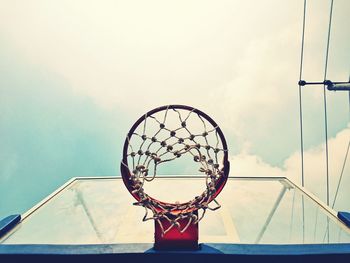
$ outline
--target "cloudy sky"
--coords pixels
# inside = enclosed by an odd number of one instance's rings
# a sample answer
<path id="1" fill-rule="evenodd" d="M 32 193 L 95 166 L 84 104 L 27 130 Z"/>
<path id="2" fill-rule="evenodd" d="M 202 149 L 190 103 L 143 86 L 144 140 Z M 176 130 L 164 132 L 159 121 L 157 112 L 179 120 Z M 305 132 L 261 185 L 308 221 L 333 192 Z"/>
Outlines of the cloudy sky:
<path id="1" fill-rule="evenodd" d="M 10 213 L 23 212 L 73 176 L 118 175 L 122 146 L 125 134 L 136 119 L 150 109 L 167 104 L 184 104 L 196 107 L 212 116 L 222 128 L 227 138 L 231 157 L 231 175 L 287 175 L 300 183 L 298 85 L 303 1 L 285 0 L 239 1 L 37 1 L 0 1 L 0 218 Z M 322 86 L 303 89 L 306 186 L 325 201 L 325 166 Z M 323 80 L 330 0 L 308 0 L 307 12 L 304 69 L 303 78 L 310 81 Z M 334 192 L 350 135 L 348 97 L 346 93 L 327 92 L 328 105 L 331 193 Z M 350 2 L 346 0 L 335 0 L 329 59 L 328 80 L 348 81 L 350 69 L 350 18 L 348 14 Z M 336 209 L 350 209 L 344 185 L 350 184 L 350 166 L 347 166 Z"/>

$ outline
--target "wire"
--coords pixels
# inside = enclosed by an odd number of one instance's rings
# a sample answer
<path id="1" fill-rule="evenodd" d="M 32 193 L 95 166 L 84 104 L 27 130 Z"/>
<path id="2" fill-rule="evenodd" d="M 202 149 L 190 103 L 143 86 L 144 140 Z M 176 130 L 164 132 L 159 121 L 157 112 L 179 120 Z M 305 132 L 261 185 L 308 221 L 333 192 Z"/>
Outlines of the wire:
<path id="1" fill-rule="evenodd" d="M 291 216 L 290 225 L 289 238 L 289 242 L 291 241 L 292 235 L 293 226 L 294 218 L 294 213 L 295 199 L 295 195 L 296 191 L 294 188 L 293 195 L 292 203 Z"/>
<path id="2" fill-rule="evenodd" d="M 301 158 L 301 176 L 302 186 L 304 187 L 305 182 L 304 177 L 304 152 L 303 131 L 303 126 L 302 101 L 302 97 L 301 82 L 303 70 L 304 47 L 305 39 L 305 34 L 306 12 L 306 6 L 307 0 L 304 0 L 303 20 L 302 27 L 302 31 L 301 48 L 300 61 L 299 82 L 299 109 L 300 131 L 300 136 Z M 303 242 L 304 244 L 305 236 L 305 226 L 304 222 L 305 222 L 304 201 L 304 200 L 302 195 L 302 215 L 303 223 L 302 228 L 303 226 Z"/>
<path id="3" fill-rule="evenodd" d="M 342 169 L 341 172 L 338 183 L 335 195 L 332 206 L 333 209 L 336 202 L 339 189 L 341 183 L 345 168 L 347 160 L 349 150 L 350 146 L 350 140 L 349 140 L 346 153 L 343 163 Z"/>
<path id="4" fill-rule="evenodd" d="M 338 193 L 341 183 L 347 160 L 347 157 L 349 152 L 350 144 L 350 139 L 348 143 L 347 149 L 343 163 L 343 164 L 340 176 L 338 182 L 336 191 L 333 202 L 332 207 L 333 209 L 335 205 L 337 199 Z M 349 98 L 348 102 L 349 106 L 349 121 L 350 119 L 350 90 L 348 99 Z"/>
<path id="5" fill-rule="evenodd" d="M 302 110 L 302 88 L 300 84 L 299 85 L 299 110 L 300 130 L 300 137 L 301 157 L 301 176 L 302 186 L 304 186 L 304 151 L 303 132 L 303 120 L 302 115 L 303 117 Z M 306 4 L 307 0 L 304 0 L 303 22 L 302 27 L 301 51 L 300 60 L 299 82 L 299 84 L 302 78 L 303 68 L 304 49 L 305 35 L 305 31 L 306 11 Z"/>
<path id="6" fill-rule="evenodd" d="M 326 170 L 327 190 L 327 205 L 329 205 L 329 164 L 328 143 L 328 135 L 327 106 L 326 86 L 325 84 L 323 89 L 324 107 L 324 113 L 325 133 L 325 137 L 326 157 Z M 325 64 L 324 76 L 324 80 L 326 80 L 327 76 L 328 64 L 329 53 L 330 39 L 331 28 L 332 22 L 333 4 L 334 0 L 331 1 L 329 20 L 328 32 L 327 41 L 326 53 Z"/>

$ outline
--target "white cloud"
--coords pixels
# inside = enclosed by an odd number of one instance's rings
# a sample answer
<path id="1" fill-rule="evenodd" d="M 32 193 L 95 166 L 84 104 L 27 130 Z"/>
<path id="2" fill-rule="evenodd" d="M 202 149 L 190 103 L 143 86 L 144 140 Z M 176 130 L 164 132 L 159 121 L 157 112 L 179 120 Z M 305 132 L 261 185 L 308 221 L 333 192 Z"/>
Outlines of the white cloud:
<path id="1" fill-rule="evenodd" d="M 148 109 L 165 104 L 188 104 L 205 111 L 219 123 L 230 140 L 230 152 L 243 152 L 233 157 L 232 169 L 237 173 L 275 175 L 283 173 L 294 177 L 301 172 L 298 154 L 291 155 L 298 147 L 298 104 L 297 91 L 302 11 L 302 2 L 268 0 L 263 1 L 152 1 L 19 1 L 9 1 L 1 3 L 0 16 L 0 36 L 2 41 L 15 49 L 19 58 L 62 77 L 77 95 L 90 97 L 97 105 L 106 109 L 117 107 L 123 113 L 127 113 L 131 123 Z M 327 19 L 329 4 L 325 1 L 321 3 L 309 3 L 306 37 L 305 78 L 309 80 L 318 80 L 322 78 Z M 347 12 L 349 0 L 335 2 L 335 20 L 332 38 L 330 66 L 331 77 L 347 78 L 347 70 L 344 66 L 349 60 L 348 44 L 350 40 L 348 26 L 349 17 Z M 321 142 L 322 110 L 319 106 L 322 94 L 319 89 L 305 91 L 305 134 L 306 144 L 317 145 Z M 318 183 L 324 185 L 323 151 L 322 146 L 305 151 L 307 183 L 312 187 Z M 347 129 L 330 140 L 330 151 L 335 157 L 330 160 L 330 174 L 336 176 L 343 149 L 338 142 Z M 338 95 L 329 109 L 334 113 L 329 121 L 338 120 L 337 126 L 330 131 L 330 137 L 345 126 L 341 112 L 347 106 Z M 240 148 L 246 143 L 250 143 L 251 155 Z M 289 156 L 280 169 L 270 164 L 279 162 Z"/>
<path id="2" fill-rule="evenodd" d="M 234 116 L 236 107 L 241 113 L 244 109 L 239 106 L 264 101 L 265 106 L 273 98 L 274 103 L 279 96 L 269 96 L 267 91 L 278 91 L 279 87 L 270 84 L 272 78 L 280 79 L 287 75 L 286 67 L 282 72 L 275 71 L 282 68 L 276 59 L 284 52 L 280 39 L 284 35 L 288 38 L 289 48 L 298 31 L 295 27 L 301 21 L 294 21 L 293 15 L 299 10 L 292 0 L 289 5 L 288 19 L 276 14 L 272 17 L 263 17 L 259 15 L 274 5 L 275 9 L 285 13 L 286 7 L 273 1 L 258 2 L 252 7 L 251 3 L 227 1 L 220 4 L 207 1 L 186 1 L 177 3 L 158 1 L 139 1 L 135 3 L 110 1 L 104 2 L 84 1 L 80 2 L 62 1 L 58 3 L 35 2 L 22 3 L 22 8 L 10 3 L 6 4 L 0 12 L 3 22 L 0 27 L 12 44 L 18 48 L 18 52 L 32 61 L 50 69 L 65 78 L 76 92 L 90 96 L 101 106 L 109 108 L 116 106 L 130 111 L 134 109 L 143 110 L 161 104 L 179 102 L 207 108 L 221 115 L 216 106 L 222 102 L 221 95 L 226 95 L 241 103 L 229 108 Z M 295 68 L 291 62 L 286 59 L 284 63 L 289 63 L 290 68 Z M 287 24 L 277 23 L 273 19 L 279 19 Z M 275 53 L 275 58 L 271 61 L 271 53 Z M 234 95 L 226 91 L 233 88 Z M 251 18 L 245 17 L 248 11 Z M 257 84 L 265 86 L 258 89 Z M 212 93 L 220 95 L 213 98 Z M 268 80 L 263 78 L 271 74 Z M 242 95 L 235 99 L 237 93 Z"/>
<path id="3" fill-rule="evenodd" d="M 281 129 L 280 134 L 294 134 L 298 131 L 280 123 L 283 112 L 285 122 L 291 123 L 292 128 L 297 126 L 297 86 L 300 44 L 302 4 L 292 1 L 285 2 L 270 0 L 260 1 L 223 1 L 219 3 L 210 1 L 160 1 L 61 1 L 57 2 L 43 1 L 31 1 L 17 5 L 16 1 L 6 2 L 0 10 L 0 29 L 5 40 L 17 49 L 18 55 L 64 78 L 77 94 L 91 97 L 96 104 L 107 109 L 115 107 L 130 114 L 130 118 L 134 119 L 148 109 L 161 105 L 178 103 L 192 105 L 209 113 L 233 136 L 240 142 L 265 139 L 269 130 Z M 323 46 L 316 46 L 324 36 L 326 19 L 319 20 L 317 14 L 327 12 L 328 4 L 309 5 L 307 47 L 314 60 L 307 59 L 306 68 L 320 69 L 319 58 L 323 59 Z M 309 105 L 320 99 L 318 94 L 310 99 Z M 295 149 L 290 146 L 285 148 L 288 154 Z"/>
<path id="4" fill-rule="evenodd" d="M 231 170 L 229 174 L 239 176 L 286 176 L 301 185 L 301 161 L 300 152 L 296 152 L 286 159 L 282 168 L 273 166 L 265 162 L 258 156 L 245 152 L 231 156 L 230 160 L 231 164 Z M 326 202 L 326 175 L 325 152 L 325 144 L 321 144 L 304 152 L 304 161 L 305 187 L 311 191 L 317 196 Z M 329 139 L 328 143 L 329 149 L 330 200 L 332 205 L 335 192 L 343 164 L 348 143 L 350 139 L 350 126 L 336 134 L 336 136 Z M 350 209 L 349 203 L 350 197 L 350 193 L 346 190 L 350 182 L 350 165 L 349 160 L 345 168 L 342 182 L 337 199 L 336 208 L 346 210 Z"/>

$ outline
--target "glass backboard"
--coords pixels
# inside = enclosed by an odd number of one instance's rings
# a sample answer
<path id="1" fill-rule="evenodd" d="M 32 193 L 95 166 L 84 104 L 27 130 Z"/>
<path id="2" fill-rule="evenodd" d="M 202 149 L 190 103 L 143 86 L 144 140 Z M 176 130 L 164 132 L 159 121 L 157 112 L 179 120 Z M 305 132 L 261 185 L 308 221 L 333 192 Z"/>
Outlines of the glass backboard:
<path id="1" fill-rule="evenodd" d="M 262 244 L 297 244 L 350 243 L 350 231 L 336 216 L 335 212 L 331 210 L 311 194 L 284 177 L 229 177 L 226 185 L 217 199 L 222 206 L 218 211 L 208 211 L 199 226 L 199 243 Z M 74 178 L 22 216 L 22 222 L 0 240 L 0 244 L 104 244 L 127 243 L 153 243 L 154 235 L 154 221 L 142 222 L 144 208 L 131 205 L 135 201 L 125 187 L 120 177 L 97 177 L 95 178 Z M 191 176 L 173 177 L 160 177 L 148 185 L 147 192 L 151 192 L 160 200 L 169 197 L 169 193 L 180 192 L 184 199 L 190 199 L 202 188 L 203 178 Z"/>

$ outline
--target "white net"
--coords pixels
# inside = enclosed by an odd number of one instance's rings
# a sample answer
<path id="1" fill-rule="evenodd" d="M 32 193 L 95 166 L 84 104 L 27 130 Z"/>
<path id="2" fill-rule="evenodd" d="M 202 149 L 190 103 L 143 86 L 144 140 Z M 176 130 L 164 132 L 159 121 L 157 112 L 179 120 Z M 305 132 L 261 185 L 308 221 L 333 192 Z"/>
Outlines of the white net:
<path id="1" fill-rule="evenodd" d="M 127 148 L 121 165 L 129 170 L 128 181 L 131 192 L 139 201 L 134 204 L 145 207 L 145 215 L 143 220 L 157 220 L 164 236 L 171 228 L 176 227 L 182 232 L 186 231 L 189 225 L 198 223 L 203 217 L 207 209 L 212 210 L 217 210 L 220 206 L 216 199 L 218 182 L 223 180 L 226 175 L 224 167 L 227 156 L 226 144 L 220 129 L 207 115 L 195 109 L 187 107 L 166 106 L 161 110 L 142 117 L 137 126 L 132 128 L 126 139 Z M 199 195 L 184 203 L 177 202 L 173 203 L 168 203 L 156 200 L 143 191 L 145 184 L 154 180 L 157 176 L 159 168 L 172 161 L 184 158 L 182 157 L 191 157 L 192 161 L 190 165 L 195 166 L 201 174 L 205 176 L 205 190 Z M 162 225 L 161 219 L 169 220 L 170 225 L 166 230 Z M 187 219 L 185 225 L 180 225 L 179 220 Z M 201 216 L 197 216 L 196 210 L 202 210 Z M 214 207 L 208 206 L 211 201 L 215 203 Z M 152 212 L 152 216 L 148 216 L 148 209 Z"/>

